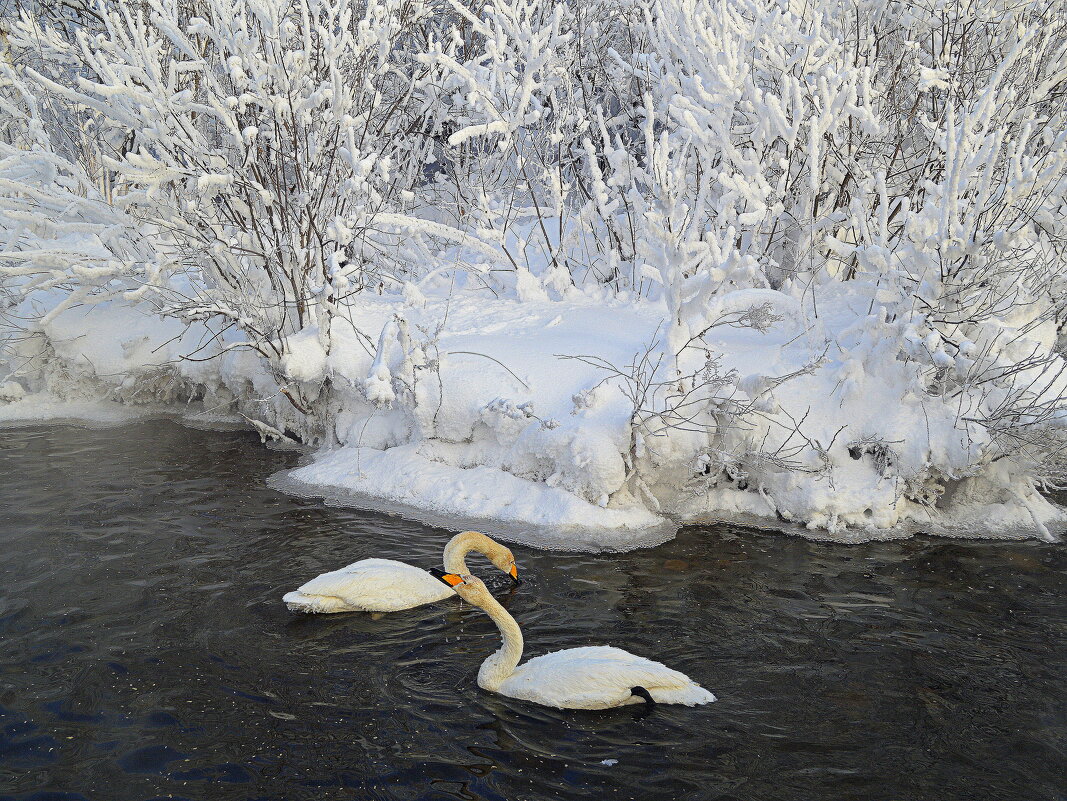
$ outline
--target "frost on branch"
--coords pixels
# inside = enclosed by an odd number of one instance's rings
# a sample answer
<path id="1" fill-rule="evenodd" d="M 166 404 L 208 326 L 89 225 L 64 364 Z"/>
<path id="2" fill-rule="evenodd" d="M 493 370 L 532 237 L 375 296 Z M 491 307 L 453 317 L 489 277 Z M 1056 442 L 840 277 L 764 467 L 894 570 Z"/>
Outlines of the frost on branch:
<path id="1" fill-rule="evenodd" d="M 411 188 L 418 179 L 428 147 L 425 129 L 432 119 L 414 98 L 427 72 L 416 65 L 411 45 L 433 22 L 429 5 L 384 0 L 359 5 L 348 1 L 208 0 L 185 8 L 165 0 L 117 4 L 102 13 L 100 33 L 79 32 L 74 49 L 81 62 L 76 72 L 24 69 L 20 85 L 31 109 L 33 92 L 61 105 L 98 132 L 93 182 L 106 184 L 114 214 L 136 221 L 152 261 L 135 295 L 152 303 L 160 314 L 212 325 L 218 335 L 229 330 L 282 371 L 290 337 L 312 327 L 329 353 L 333 321 L 348 298 L 369 288 L 399 286 L 434 235 L 411 216 Z M 16 257 L 40 265 L 44 256 L 73 283 L 84 283 L 86 267 L 59 250 L 39 256 L 25 244 Z M 12 31 L 12 46 L 25 52 L 54 41 L 28 16 Z M 112 148 L 113 132 L 120 132 L 121 147 Z"/>

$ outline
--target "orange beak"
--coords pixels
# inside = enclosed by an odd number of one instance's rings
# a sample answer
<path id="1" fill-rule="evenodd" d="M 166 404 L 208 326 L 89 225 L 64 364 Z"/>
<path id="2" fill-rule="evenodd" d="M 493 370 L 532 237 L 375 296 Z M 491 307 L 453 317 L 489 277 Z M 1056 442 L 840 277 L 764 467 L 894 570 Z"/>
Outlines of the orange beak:
<path id="1" fill-rule="evenodd" d="M 432 575 L 439 580 L 451 587 L 464 583 L 462 578 L 459 575 L 447 573 L 439 569 L 433 568 L 428 571 Z"/>
<path id="2" fill-rule="evenodd" d="M 517 579 L 517 567 L 514 563 L 509 570 L 510 575 L 513 579 Z"/>

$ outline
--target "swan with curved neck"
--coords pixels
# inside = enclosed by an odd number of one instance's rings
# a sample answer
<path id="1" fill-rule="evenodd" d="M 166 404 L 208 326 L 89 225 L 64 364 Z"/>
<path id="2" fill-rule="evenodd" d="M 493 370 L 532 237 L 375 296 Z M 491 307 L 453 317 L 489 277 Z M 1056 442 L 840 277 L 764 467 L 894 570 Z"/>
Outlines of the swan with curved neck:
<path id="1" fill-rule="evenodd" d="M 397 611 L 443 600 L 457 594 L 449 587 L 444 585 L 426 570 L 398 561 L 386 559 L 364 559 L 340 569 L 322 574 L 282 597 L 290 611 L 310 613 L 332 613 L 354 611 L 385 612 Z M 514 556 L 509 548 L 478 532 L 466 531 L 454 536 L 444 548 L 444 565 L 450 573 L 467 573 L 466 557 L 472 550 L 484 554 L 495 567 L 508 574 L 517 582 L 517 569 Z"/>
<path id="2" fill-rule="evenodd" d="M 472 575 L 432 571 L 436 577 L 449 586 L 467 602 L 484 610 L 497 626 L 503 639 L 502 647 L 483 662 L 478 673 L 478 685 L 483 689 L 510 697 L 558 708 L 581 709 L 603 709 L 643 702 L 692 705 L 706 704 L 715 700 L 715 696 L 685 675 L 662 664 L 610 646 L 592 646 L 562 650 L 535 657 L 519 667 L 524 645 L 522 633 L 515 619 L 491 595 L 481 580 Z"/>

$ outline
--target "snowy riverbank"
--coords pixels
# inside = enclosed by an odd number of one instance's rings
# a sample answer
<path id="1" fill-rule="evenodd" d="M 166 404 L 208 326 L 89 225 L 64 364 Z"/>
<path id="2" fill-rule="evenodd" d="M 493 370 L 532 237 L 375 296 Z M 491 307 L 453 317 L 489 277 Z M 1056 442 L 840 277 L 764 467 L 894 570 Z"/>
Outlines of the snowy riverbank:
<path id="1" fill-rule="evenodd" d="M 459 518 L 559 531 L 598 545 L 624 544 L 673 523 L 737 518 L 843 542 L 903 535 L 912 531 L 987 537 L 1051 536 L 1065 518 L 1004 460 L 975 470 L 976 454 L 987 444 L 979 427 L 960 420 L 957 408 L 915 391 L 921 365 L 884 357 L 883 350 L 901 347 L 888 326 L 865 314 L 863 296 L 837 298 L 818 319 L 783 291 L 743 290 L 721 296 L 717 315 L 729 321 L 756 307 L 768 318 L 760 327 L 723 325 L 708 332 L 693 360 L 708 373 L 703 392 L 719 400 L 684 425 L 666 426 L 634 406 L 630 365 L 662 338 L 663 309 L 658 303 L 574 295 L 564 302 L 503 300 L 442 289 L 408 300 L 372 297 L 351 306 L 363 338 L 347 322 L 336 322 L 328 355 L 312 330 L 291 342 L 285 373 L 315 405 L 306 415 L 289 402 L 260 358 L 221 339 L 205 346 L 205 332 L 164 321 L 133 306 L 113 303 L 64 311 L 19 345 L 20 369 L 0 407 L 0 423 L 47 418 L 80 418 L 103 424 L 165 409 L 182 411 L 192 423 L 247 422 L 269 438 L 288 436 L 314 445 L 312 461 L 284 478 L 286 488 L 443 520 Z"/>

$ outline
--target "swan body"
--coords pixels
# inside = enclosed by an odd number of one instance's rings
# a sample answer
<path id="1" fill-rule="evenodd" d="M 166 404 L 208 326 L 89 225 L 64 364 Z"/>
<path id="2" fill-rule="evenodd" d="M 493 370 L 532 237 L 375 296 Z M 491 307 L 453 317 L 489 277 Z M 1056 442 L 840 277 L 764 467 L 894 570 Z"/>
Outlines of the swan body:
<path id="1" fill-rule="evenodd" d="M 591 646 L 562 650 L 536 657 L 517 667 L 494 691 L 510 697 L 558 708 L 585 709 L 602 709 L 644 702 L 643 698 L 633 694 L 634 687 L 644 687 L 657 703 L 696 705 L 712 702 L 716 697 L 683 674 L 660 663 L 611 646 Z"/>
<path id="2" fill-rule="evenodd" d="M 425 570 L 396 560 L 373 558 L 358 561 L 340 569 L 323 573 L 282 597 L 290 611 L 310 613 L 333 613 L 355 611 L 394 612 L 444 600 L 455 595 L 455 591 Z M 466 572 L 465 555 L 473 550 L 485 554 L 494 565 L 517 580 L 517 569 L 512 551 L 481 533 L 468 531 L 454 536 L 445 547 L 444 563 L 447 569 Z"/>
<path id="3" fill-rule="evenodd" d="M 657 703 L 696 705 L 714 702 L 715 696 L 685 675 L 658 662 L 609 646 L 593 646 L 562 650 L 535 657 L 519 667 L 523 646 L 521 631 L 513 617 L 496 601 L 476 576 L 441 574 L 439 578 L 454 589 L 465 600 L 487 612 L 497 625 L 503 638 L 503 646 L 483 662 L 478 675 L 478 685 L 484 689 L 517 699 L 563 709 L 603 709 L 644 702 L 650 699 Z"/>
<path id="4" fill-rule="evenodd" d="M 455 594 L 436 580 L 425 570 L 399 561 L 388 559 L 371 558 L 359 561 L 337 570 L 326 572 L 302 585 L 298 590 L 288 593 L 282 598 L 290 610 L 309 613 L 331 613 L 353 611 L 391 612 L 440 601 Z"/>

